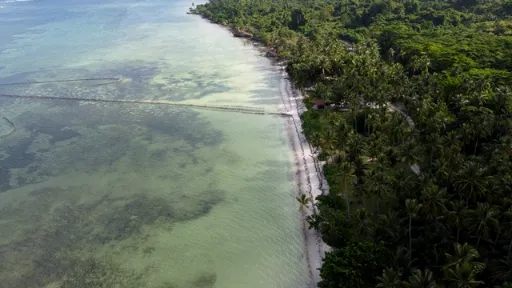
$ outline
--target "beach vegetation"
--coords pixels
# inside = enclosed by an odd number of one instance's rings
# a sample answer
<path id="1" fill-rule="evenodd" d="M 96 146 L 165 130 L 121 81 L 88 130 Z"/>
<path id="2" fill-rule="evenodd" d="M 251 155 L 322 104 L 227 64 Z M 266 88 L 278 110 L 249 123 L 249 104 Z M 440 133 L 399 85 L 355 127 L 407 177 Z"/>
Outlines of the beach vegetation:
<path id="1" fill-rule="evenodd" d="M 322 280 L 317 287 L 511 287 L 512 277 L 512 34 L 512 2 L 508 0 L 449 0 L 445 1 L 347 0 L 290 0 L 213 0 L 196 8 L 197 13 L 217 23 L 241 27 L 254 35 L 252 40 L 261 41 L 278 52 L 295 87 L 304 91 L 307 110 L 301 117 L 305 136 L 320 153 L 331 192 L 316 198 L 316 213 L 308 218 L 311 228 L 320 231 L 323 241 L 333 249 L 326 253 L 320 273 Z M 326 102 L 324 109 L 313 109 L 318 98 Z"/>

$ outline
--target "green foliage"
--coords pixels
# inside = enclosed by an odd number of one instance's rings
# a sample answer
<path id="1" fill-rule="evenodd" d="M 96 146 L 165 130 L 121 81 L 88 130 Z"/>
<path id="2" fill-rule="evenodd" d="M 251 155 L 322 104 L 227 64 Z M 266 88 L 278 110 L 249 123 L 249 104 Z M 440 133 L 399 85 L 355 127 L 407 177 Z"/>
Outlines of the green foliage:
<path id="1" fill-rule="evenodd" d="M 512 6 L 509 1 L 479 1 L 460 0 L 447 2 L 441 1 L 433 1 L 422 2 L 414 0 L 402 1 L 342 1 L 333 3 L 323 0 L 305 2 L 301 0 L 287 1 L 251 1 L 213 0 L 197 7 L 195 11 L 217 23 L 225 24 L 235 28 L 244 28 L 255 33 L 255 39 L 277 48 L 284 48 L 282 41 L 275 40 L 294 39 L 295 35 L 278 35 L 278 31 L 284 27 L 300 33 L 311 39 L 321 39 L 325 37 L 333 37 L 352 42 L 360 42 L 367 38 L 377 39 L 382 53 L 386 54 L 390 48 L 401 55 L 400 63 L 407 65 L 413 56 L 426 55 L 430 58 L 433 70 L 437 72 L 444 71 L 452 76 L 464 73 L 476 78 L 494 78 L 501 83 L 512 80 L 512 23 L 510 10 Z M 290 49 L 283 49 L 282 58 L 289 59 L 292 53 Z M 493 73 L 488 72 L 493 69 Z"/>
<path id="2" fill-rule="evenodd" d="M 381 274 L 386 258 L 385 249 L 379 245 L 366 241 L 353 243 L 332 252 L 327 252 L 324 260 L 324 264 L 321 269 L 321 276 L 323 280 L 317 286 L 323 288 L 352 287 L 356 288 L 369 287 L 374 287 L 377 283 L 377 277 Z"/>
<path id="3" fill-rule="evenodd" d="M 343 197 L 333 195 L 331 196 L 321 196 L 316 199 L 322 203 L 321 210 L 322 208 L 322 213 L 312 215 L 308 220 L 311 227 L 316 229 L 322 233 L 324 242 L 332 247 L 343 247 L 350 243 L 352 237 L 352 233 L 350 229 L 350 223 L 346 221 L 345 216 L 339 212 L 345 210 L 345 203 Z"/>
<path id="4" fill-rule="evenodd" d="M 393 0 L 330 1 L 322 0 L 213 0 L 197 7 L 197 12 L 208 19 L 252 32 L 255 38 L 273 47 L 287 64 L 286 70 L 296 87 L 307 93 L 306 105 L 311 109 L 313 99 L 321 98 L 335 105 L 337 109 L 309 110 L 302 115 L 304 133 L 312 145 L 321 151 L 330 192 L 317 198 L 318 213 L 308 217 L 309 225 L 321 232 L 324 241 L 334 249 L 325 256 L 320 287 L 509 287 L 512 280 L 512 86 L 512 2 L 508 0 L 397 1 Z M 305 206 L 310 202 L 305 197 L 297 199 Z"/>

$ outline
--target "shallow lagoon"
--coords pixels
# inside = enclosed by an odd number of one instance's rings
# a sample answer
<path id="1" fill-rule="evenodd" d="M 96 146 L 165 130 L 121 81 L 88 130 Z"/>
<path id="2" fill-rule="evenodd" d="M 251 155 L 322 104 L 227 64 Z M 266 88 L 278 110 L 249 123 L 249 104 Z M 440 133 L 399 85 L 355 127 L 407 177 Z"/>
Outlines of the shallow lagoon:
<path id="1" fill-rule="evenodd" d="M 303 252 L 303 238 L 295 192 L 291 155 L 283 120 L 272 116 L 251 115 L 166 106 L 0 98 L 0 113 L 15 124 L 16 132 L 0 139 L 0 283 L 6 287 L 303 287 L 309 281 Z M 85 78 L 120 77 L 114 84 L 104 80 L 0 86 L 0 94 L 40 95 L 78 98 L 168 100 L 204 104 L 253 106 L 275 111 L 279 102 L 279 72 L 252 48 L 233 38 L 226 30 L 185 13 L 191 3 L 176 1 L 51 1 L 0 2 L 0 84 L 22 82 Z M 11 130 L 7 120 L 0 123 L 0 136 Z"/>

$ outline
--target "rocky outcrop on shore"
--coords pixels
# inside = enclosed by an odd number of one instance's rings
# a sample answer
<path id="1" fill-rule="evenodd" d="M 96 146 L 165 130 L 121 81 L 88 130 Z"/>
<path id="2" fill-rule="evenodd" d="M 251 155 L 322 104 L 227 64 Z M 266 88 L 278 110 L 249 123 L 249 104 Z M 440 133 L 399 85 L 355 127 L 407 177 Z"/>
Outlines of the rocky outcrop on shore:
<path id="1" fill-rule="evenodd" d="M 265 54 L 266 57 L 271 58 L 277 58 L 279 56 L 275 48 L 270 48 Z"/>
<path id="2" fill-rule="evenodd" d="M 197 15 L 198 14 L 195 9 L 191 8 L 190 7 L 188 12 L 185 13 L 188 14 Z"/>
<path id="3" fill-rule="evenodd" d="M 232 29 L 233 36 L 236 37 L 252 39 L 253 38 L 253 34 L 245 30 L 238 29 L 234 29 L 233 31 Z"/>

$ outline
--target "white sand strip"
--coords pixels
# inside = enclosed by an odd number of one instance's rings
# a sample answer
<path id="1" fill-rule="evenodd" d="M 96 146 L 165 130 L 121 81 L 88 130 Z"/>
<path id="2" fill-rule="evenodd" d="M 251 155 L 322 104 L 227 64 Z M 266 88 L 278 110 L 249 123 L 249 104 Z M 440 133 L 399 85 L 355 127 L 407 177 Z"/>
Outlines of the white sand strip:
<path id="1" fill-rule="evenodd" d="M 293 88 L 290 82 L 287 78 L 287 75 L 283 70 L 281 82 L 281 94 L 283 98 L 283 109 L 294 116 L 286 119 L 288 131 L 294 155 L 295 165 L 295 172 L 298 184 L 298 191 L 297 195 L 305 194 L 313 199 L 316 204 L 315 198 L 324 193 L 328 193 L 328 185 L 323 175 L 322 164 L 317 160 L 317 156 L 303 134 L 302 131 L 300 116 L 306 109 L 302 101 L 302 94 L 298 90 Z M 305 249 L 311 281 L 309 287 L 317 287 L 318 282 L 321 280 L 319 270 L 326 251 L 329 251 L 330 247 L 323 243 L 320 233 L 313 229 L 308 229 L 308 225 L 306 217 L 316 212 L 316 207 L 312 205 L 302 213 L 302 220 L 305 239 Z"/>

